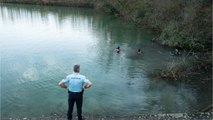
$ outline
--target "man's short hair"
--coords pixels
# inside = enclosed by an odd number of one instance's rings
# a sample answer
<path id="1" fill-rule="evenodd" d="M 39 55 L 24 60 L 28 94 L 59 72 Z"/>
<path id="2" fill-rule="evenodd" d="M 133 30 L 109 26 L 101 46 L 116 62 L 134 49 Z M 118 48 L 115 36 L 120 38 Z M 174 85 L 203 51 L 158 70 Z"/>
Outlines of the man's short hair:
<path id="1" fill-rule="evenodd" d="M 80 65 L 74 65 L 73 70 L 75 72 L 79 72 L 80 68 Z"/>

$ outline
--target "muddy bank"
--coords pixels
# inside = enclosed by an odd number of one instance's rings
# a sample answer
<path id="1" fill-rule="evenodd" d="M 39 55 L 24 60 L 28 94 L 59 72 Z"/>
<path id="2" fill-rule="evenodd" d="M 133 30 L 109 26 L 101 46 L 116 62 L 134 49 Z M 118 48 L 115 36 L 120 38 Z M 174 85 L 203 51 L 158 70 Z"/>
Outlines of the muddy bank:
<path id="1" fill-rule="evenodd" d="M 208 112 L 204 113 L 182 113 L 164 114 L 148 115 L 144 115 L 126 116 L 84 116 L 84 119 L 87 120 L 209 120 L 213 119 L 213 112 Z M 1 120 L 66 120 L 66 117 L 64 116 L 55 115 L 47 117 L 27 118 L 28 117 L 22 118 L 4 118 Z M 77 120 L 77 116 L 76 118 L 75 116 L 73 120 Z"/>

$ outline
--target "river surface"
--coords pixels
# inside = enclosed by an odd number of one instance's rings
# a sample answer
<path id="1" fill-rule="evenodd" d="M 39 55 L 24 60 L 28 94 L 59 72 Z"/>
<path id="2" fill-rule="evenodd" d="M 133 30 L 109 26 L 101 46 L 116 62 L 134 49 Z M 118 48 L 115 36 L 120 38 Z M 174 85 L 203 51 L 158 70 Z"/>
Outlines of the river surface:
<path id="1" fill-rule="evenodd" d="M 72 66 L 75 64 L 81 64 L 81 73 L 94 83 L 92 87 L 84 92 L 84 98 L 83 113 L 90 115 L 130 115 L 152 113 L 193 112 L 212 101 L 209 94 L 199 92 L 200 88 L 195 85 L 190 85 L 178 82 L 170 82 L 157 79 L 152 79 L 147 76 L 148 71 L 161 68 L 164 63 L 177 58 L 170 56 L 171 49 L 159 45 L 150 41 L 156 35 L 149 30 L 137 28 L 133 25 L 113 16 L 105 15 L 91 9 L 49 6 L 0 4 L 0 25 L 1 77 L 1 118 L 14 117 L 31 117 L 48 116 L 54 114 L 62 114 L 66 115 L 67 105 L 67 90 L 59 88 L 58 84 L 67 74 L 72 73 Z M 136 55 L 137 48 L 142 48 L 144 55 Z M 118 55 L 114 51 L 117 46 L 121 46 L 121 51 Z"/>

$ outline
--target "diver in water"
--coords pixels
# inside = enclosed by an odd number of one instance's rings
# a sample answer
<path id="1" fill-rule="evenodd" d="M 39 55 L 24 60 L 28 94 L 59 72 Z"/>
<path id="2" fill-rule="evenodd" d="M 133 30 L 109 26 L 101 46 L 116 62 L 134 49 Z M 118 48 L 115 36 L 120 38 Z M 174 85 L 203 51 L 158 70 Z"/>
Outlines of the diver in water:
<path id="1" fill-rule="evenodd" d="M 120 53 L 121 50 L 119 46 L 115 49 L 115 52 Z"/>
<path id="2" fill-rule="evenodd" d="M 140 50 L 142 49 L 138 49 L 137 54 L 140 55 L 144 53 Z"/>

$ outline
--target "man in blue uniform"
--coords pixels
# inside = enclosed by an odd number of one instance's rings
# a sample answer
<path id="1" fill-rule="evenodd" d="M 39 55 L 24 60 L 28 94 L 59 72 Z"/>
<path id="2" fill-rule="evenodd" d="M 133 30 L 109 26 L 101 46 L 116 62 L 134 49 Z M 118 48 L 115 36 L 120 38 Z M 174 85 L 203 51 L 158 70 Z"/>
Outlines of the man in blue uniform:
<path id="1" fill-rule="evenodd" d="M 72 116 L 74 104 L 76 101 L 77 111 L 78 120 L 82 120 L 82 111 L 83 95 L 83 91 L 88 88 L 92 86 L 92 83 L 84 76 L 79 73 L 80 71 L 80 65 L 74 65 L 73 69 L 74 73 L 70 74 L 71 75 L 66 76 L 66 79 L 64 79 L 58 84 L 63 88 L 68 89 L 68 95 L 69 93 L 68 102 L 68 109 L 67 116 L 68 120 L 72 120 Z"/>

